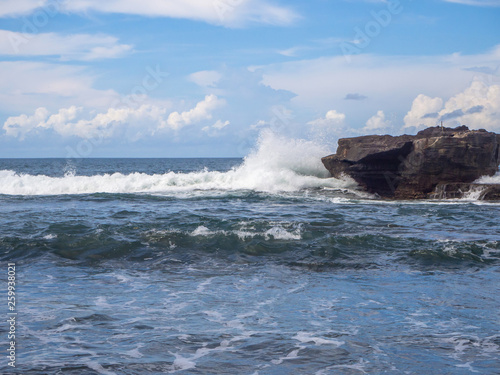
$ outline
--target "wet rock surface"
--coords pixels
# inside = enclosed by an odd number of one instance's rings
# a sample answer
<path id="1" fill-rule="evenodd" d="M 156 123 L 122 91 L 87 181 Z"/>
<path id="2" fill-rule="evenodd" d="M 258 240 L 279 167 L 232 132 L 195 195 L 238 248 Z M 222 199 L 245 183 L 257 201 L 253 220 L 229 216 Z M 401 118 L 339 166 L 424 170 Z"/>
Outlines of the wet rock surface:
<path id="1" fill-rule="evenodd" d="M 454 128 L 433 127 L 425 129 L 414 136 L 409 135 L 395 136 L 386 135 L 382 136 L 376 135 L 340 139 L 336 154 L 324 157 L 322 161 L 333 177 L 350 176 L 367 191 L 387 198 L 406 199 L 437 198 L 439 194 L 435 192 L 437 185 L 456 184 L 470 184 L 482 176 L 492 176 L 497 172 L 500 161 L 500 135 L 484 130 L 470 130 L 465 126 Z M 484 197 L 498 197 L 499 193 L 492 193 Z M 466 190 L 462 185 L 462 190 Z"/>

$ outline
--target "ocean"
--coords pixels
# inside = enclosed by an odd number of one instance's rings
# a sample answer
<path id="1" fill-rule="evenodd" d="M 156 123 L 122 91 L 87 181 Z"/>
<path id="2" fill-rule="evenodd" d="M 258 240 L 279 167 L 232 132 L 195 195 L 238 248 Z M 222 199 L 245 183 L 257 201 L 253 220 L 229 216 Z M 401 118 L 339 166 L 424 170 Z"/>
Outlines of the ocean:
<path id="1" fill-rule="evenodd" d="M 310 142 L 273 137 L 261 141 L 258 148 L 243 159 L 0 159 L 0 247 L 2 263 L 3 317 L 0 333 L 3 354 L 0 364 L 1 374 L 41 375 L 46 374 L 245 374 L 254 375 L 277 374 L 500 374 L 500 204 L 467 199 L 444 201 L 383 201 L 360 191 L 352 181 L 329 178 L 319 159 L 330 151 Z M 16 285 L 15 368 L 8 366 L 9 334 L 7 297 L 8 263 L 14 263 Z"/>

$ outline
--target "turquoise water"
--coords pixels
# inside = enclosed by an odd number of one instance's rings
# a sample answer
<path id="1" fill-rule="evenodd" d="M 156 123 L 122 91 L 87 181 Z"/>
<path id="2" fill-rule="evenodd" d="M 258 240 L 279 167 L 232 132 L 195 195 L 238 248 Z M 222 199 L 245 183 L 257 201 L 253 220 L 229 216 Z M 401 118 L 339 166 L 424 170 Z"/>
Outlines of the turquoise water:
<path id="1" fill-rule="evenodd" d="M 74 160 L 52 159 L 0 160 L 0 252 L 5 269 L 1 283 L 6 290 L 6 262 L 16 262 L 18 284 L 17 368 L 14 372 L 3 359 L 0 365 L 2 373 L 31 374 L 444 374 L 498 374 L 500 366 L 500 204 L 473 201 L 421 202 L 394 202 L 377 200 L 358 191 L 352 182 L 328 179 L 317 158 L 277 159 L 258 153 L 243 159 L 96 159 Z M 3 324 L 0 335 L 6 339 L 8 326 Z"/>

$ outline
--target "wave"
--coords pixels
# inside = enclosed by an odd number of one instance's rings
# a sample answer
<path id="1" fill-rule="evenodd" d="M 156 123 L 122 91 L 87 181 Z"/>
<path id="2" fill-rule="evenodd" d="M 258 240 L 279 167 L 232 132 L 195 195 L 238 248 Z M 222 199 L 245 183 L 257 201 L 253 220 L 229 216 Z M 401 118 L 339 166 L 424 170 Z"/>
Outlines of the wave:
<path id="1" fill-rule="evenodd" d="M 342 180 L 331 178 L 321 162 L 321 157 L 331 153 L 327 148 L 310 141 L 284 138 L 269 132 L 262 132 L 255 151 L 245 157 L 241 165 L 225 172 L 205 170 L 187 173 L 171 172 L 160 174 L 132 173 L 128 174 L 116 173 L 87 176 L 77 175 L 73 172 L 65 174 L 64 177 L 54 177 L 43 175 L 20 174 L 10 170 L 0 170 L 0 194 L 11 195 L 55 195 L 109 193 L 134 193 L 171 194 L 201 190 L 219 190 L 223 191 L 246 190 L 261 192 L 292 192 L 310 188 L 325 188 L 342 189 L 355 188 L 356 184 L 351 180 Z"/>
<path id="2" fill-rule="evenodd" d="M 500 259 L 500 241 L 483 239 L 469 240 L 434 240 L 376 233 L 353 234 L 341 229 L 333 233 L 329 230 L 312 230 L 305 225 L 289 222 L 238 222 L 235 226 L 225 227 L 199 225 L 181 229 L 175 228 L 138 228 L 133 225 L 113 226 L 104 229 L 85 226 L 69 231 L 67 225 L 55 226 L 36 235 L 0 237 L 0 247 L 4 249 L 4 255 L 0 257 L 2 261 L 24 261 L 41 257 L 52 256 L 93 264 L 114 260 L 138 262 L 150 262 L 161 267 L 166 264 L 173 265 L 200 264 L 204 262 L 219 262 L 224 267 L 233 262 L 243 263 L 261 261 L 252 257 L 265 257 L 264 262 L 271 260 L 293 267 L 306 268 L 319 271 L 332 268 L 385 269 L 403 265 L 426 269 L 437 267 L 485 266 L 498 263 Z"/>
<path id="3" fill-rule="evenodd" d="M 292 231 L 286 230 L 282 225 L 278 224 L 273 226 L 269 229 L 264 232 L 257 232 L 253 230 L 247 230 L 244 228 L 240 230 L 228 231 L 222 230 L 214 231 L 210 231 L 207 227 L 203 226 L 199 226 L 189 235 L 194 236 L 201 236 L 205 237 L 217 235 L 221 234 L 227 236 L 233 234 L 237 236 L 241 240 L 252 239 L 250 238 L 261 237 L 267 240 L 275 239 L 278 240 L 298 240 L 302 239 L 301 230 L 300 226 Z"/>

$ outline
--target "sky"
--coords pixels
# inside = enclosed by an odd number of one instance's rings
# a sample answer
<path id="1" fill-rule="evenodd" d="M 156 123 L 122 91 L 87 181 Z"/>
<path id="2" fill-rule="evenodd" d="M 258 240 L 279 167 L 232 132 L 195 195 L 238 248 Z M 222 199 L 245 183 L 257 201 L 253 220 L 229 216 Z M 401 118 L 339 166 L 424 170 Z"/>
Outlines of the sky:
<path id="1" fill-rule="evenodd" d="M 370 134 L 413 134 L 422 129 L 442 123 L 446 126 L 464 125 L 500 132 L 500 0 L 226 0 L 0 0 L 0 157 L 242 157 L 250 152 L 264 130 L 292 138 L 309 139 L 335 148 L 338 138 Z"/>

